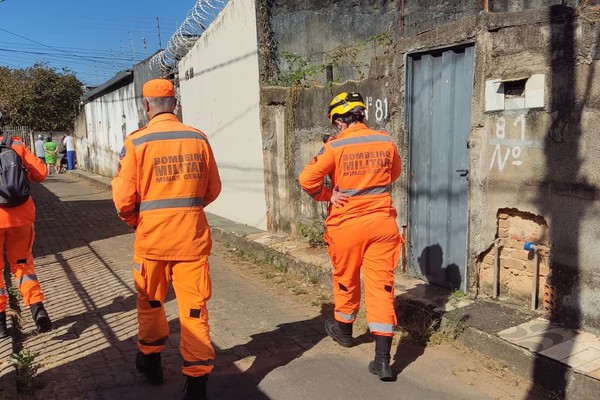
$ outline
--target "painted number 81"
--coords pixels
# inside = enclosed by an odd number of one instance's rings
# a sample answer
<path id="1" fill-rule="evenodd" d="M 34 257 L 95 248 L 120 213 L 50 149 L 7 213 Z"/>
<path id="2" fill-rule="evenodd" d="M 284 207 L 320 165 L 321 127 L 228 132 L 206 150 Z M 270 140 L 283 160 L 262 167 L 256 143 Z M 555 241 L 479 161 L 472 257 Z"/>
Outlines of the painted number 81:
<path id="1" fill-rule="evenodd" d="M 373 111 L 372 108 L 374 107 L 374 117 L 377 122 L 380 122 L 388 118 L 388 98 L 380 99 L 381 98 L 374 99 L 371 97 L 367 97 L 366 106 L 366 119 L 369 120 L 370 111 Z"/>

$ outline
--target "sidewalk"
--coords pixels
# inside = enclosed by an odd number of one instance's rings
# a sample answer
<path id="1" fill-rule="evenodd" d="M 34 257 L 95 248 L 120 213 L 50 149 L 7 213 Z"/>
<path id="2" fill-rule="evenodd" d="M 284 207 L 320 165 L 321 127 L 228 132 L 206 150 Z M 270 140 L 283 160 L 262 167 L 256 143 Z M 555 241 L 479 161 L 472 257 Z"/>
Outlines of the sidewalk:
<path id="1" fill-rule="evenodd" d="M 600 390 L 600 339 L 590 333 L 569 331 L 549 323 L 528 310 L 517 309 L 497 301 L 479 300 L 472 302 L 453 298 L 449 292 L 404 274 L 396 274 L 396 292 L 399 298 L 424 307 L 439 314 L 442 326 L 460 327 L 461 333 L 457 340 L 471 348 L 496 359 L 518 374 L 555 393 L 557 399 L 596 399 Z M 313 249 L 284 235 L 269 233 L 208 214 L 214 238 L 254 256 L 258 260 L 266 260 L 275 265 L 285 266 L 289 270 L 309 276 L 324 285 L 331 285 L 329 260 L 324 250 Z M 121 294 L 123 301 L 109 304 L 86 304 L 85 298 L 81 304 L 73 305 L 73 319 L 82 319 L 81 326 L 75 325 L 74 332 L 64 332 L 76 338 L 84 329 L 88 317 L 86 310 L 103 308 L 118 317 L 119 313 L 134 314 L 135 310 L 126 309 L 124 301 L 134 295 L 129 287 L 122 282 L 128 280 L 129 268 L 111 265 L 110 287 Z M 113 237 L 126 233 L 126 226 L 120 232 L 102 232 L 97 225 L 110 214 L 114 218 L 114 207 L 105 198 L 93 207 L 96 214 L 88 227 L 67 237 L 59 229 L 71 229 L 76 225 L 67 221 L 57 221 L 55 241 L 75 240 L 78 235 L 82 237 L 96 236 Z M 66 265 L 64 258 L 80 258 L 83 263 L 89 262 L 91 272 L 99 267 L 94 252 L 100 251 L 109 254 L 116 251 L 114 241 L 105 248 L 79 250 L 77 254 L 63 253 L 54 255 L 42 248 L 38 248 L 48 262 L 56 262 Z M 110 190 L 110 179 L 78 170 L 67 172 L 94 185 L 101 191 Z M 122 351 L 132 351 L 131 337 L 135 335 L 136 326 L 122 326 L 120 335 L 128 339 L 123 342 Z M 102 338 L 92 338 L 77 352 L 90 352 L 100 345 Z M 131 252 L 131 242 L 118 243 L 118 252 Z M 106 282 L 95 282 L 92 273 L 85 285 L 105 287 Z M 102 384 L 102 376 L 107 376 L 107 371 L 99 371 L 96 384 Z M 0 377 L 11 373 L 6 366 L 0 372 Z M 119 358 L 115 354 L 104 352 L 103 357 Z M 0 346 L 0 354 L 4 355 L 10 350 Z M 77 285 L 84 278 L 72 279 L 73 285 Z M 73 219 L 89 218 L 83 215 L 73 215 Z M 95 364 L 87 361 L 87 369 Z M 122 379 L 134 379 L 124 375 Z M 99 367 L 105 364 L 98 362 Z"/>

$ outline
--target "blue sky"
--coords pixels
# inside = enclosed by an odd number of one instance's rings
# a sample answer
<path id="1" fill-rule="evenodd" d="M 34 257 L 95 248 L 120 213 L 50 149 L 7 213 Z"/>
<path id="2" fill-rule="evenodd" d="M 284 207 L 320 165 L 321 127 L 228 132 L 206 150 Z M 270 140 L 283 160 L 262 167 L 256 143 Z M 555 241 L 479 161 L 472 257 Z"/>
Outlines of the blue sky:
<path id="1" fill-rule="evenodd" d="M 93 86 L 103 83 L 117 72 L 128 68 L 159 50 L 159 25 L 162 48 L 166 48 L 168 41 L 195 4 L 197 0 L 143 0 L 139 1 L 133 0 L 0 0 L 0 66 L 7 66 L 12 69 L 29 67 L 36 62 L 47 62 L 50 67 L 61 69 L 68 66 L 83 83 Z"/>

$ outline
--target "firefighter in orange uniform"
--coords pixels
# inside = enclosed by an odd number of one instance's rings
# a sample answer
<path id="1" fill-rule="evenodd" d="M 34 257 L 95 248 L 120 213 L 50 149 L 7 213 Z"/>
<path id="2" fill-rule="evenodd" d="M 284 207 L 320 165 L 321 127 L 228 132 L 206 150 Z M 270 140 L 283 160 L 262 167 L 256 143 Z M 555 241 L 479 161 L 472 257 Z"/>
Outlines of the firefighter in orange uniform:
<path id="1" fill-rule="evenodd" d="M 176 106 L 175 91 L 171 82 L 164 79 L 153 79 L 143 85 L 143 102 L 149 121 L 146 127 L 134 132 L 126 138 L 121 154 L 117 173 L 112 182 L 113 198 L 119 217 L 135 229 L 133 280 L 138 293 L 137 302 L 139 328 L 136 367 L 155 385 L 163 382 L 161 354 L 170 331 L 163 306 L 171 280 L 177 297 L 181 327 L 180 351 L 183 358 L 182 372 L 186 377 L 186 399 L 205 399 L 207 380 L 212 371 L 215 352 L 211 344 L 207 304 L 211 296 L 211 282 L 208 259 L 211 248 L 211 235 L 204 208 L 215 200 L 221 191 L 221 183 L 216 163 L 206 135 L 194 128 L 181 123 L 173 113 Z"/>
<path id="2" fill-rule="evenodd" d="M 334 98 L 330 104 L 328 117 L 339 133 L 335 139 L 327 141 L 322 149 L 303 170 L 299 177 L 300 186 L 316 200 L 329 202 L 325 239 L 333 267 L 333 280 L 335 304 L 334 319 L 328 319 L 325 323 L 325 328 L 329 336 L 344 347 L 352 347 L 352 326 L 359 309 L 361 294 L 360 274 L 362 269 L 364 280 L 366 314 L 369 329 L 375 338 L 375 356 L 367 369 L 384 381 L 394 379 L 390 364 L 390 353 L 394 329 L 397 322 L 394 310 L 394 271 L 399 259 L 402 239 L 395 220 L 396 211 L 392 204 L 390 186 L 401 174 L 401 161 L 395 142 L 386 132 L 370 130 L 364 122 L 366 108 L 360 93 L 344 92 Z M 331 181 L 331 188 L 324 185 L 322 179 L 328 175 Z"/>
<path id="3" fill-rule="evenodd" d="M 11 271 L 17 283 L 24 302 L 30 308 L 38 333 L 50 331 L 53 326 L 43 303 L 44 297 L 36 273 L 33 261 L 32 248 L 35 234 L 34 232 L 35 208 L 33 200 L 30 196 L 24 203 L 13 207 L 0 207 L 0 248 L 6 247 L 7 256 Z M 17 154 L 28 173 L 29 181 L 41 182 L 46 179 L 48 171 L 46 165 L 37 157 L 30 150 L 19 138 L 13 138 L 11 147 Z M 9 337 L 6 323 L 6 313 L 8 297 L 3 276 L 0 272 L 0 338 Z M 1 136 L 0 140 L 5 140 Z"/>

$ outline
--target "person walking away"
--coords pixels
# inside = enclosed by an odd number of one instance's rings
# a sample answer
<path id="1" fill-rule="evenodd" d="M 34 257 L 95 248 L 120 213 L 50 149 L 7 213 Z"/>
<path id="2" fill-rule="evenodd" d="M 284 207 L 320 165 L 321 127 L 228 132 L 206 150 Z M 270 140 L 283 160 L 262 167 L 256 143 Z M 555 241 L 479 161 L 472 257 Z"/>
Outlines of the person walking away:
<path id="1" fill-rule="evenodd" d="M 333 267 L 334 319 L 329 319 L 324 323 L 327 334 L 340 345 L 350 348 L 353 344 L 353 323 L 359 310 L 361 291 L 360 275 L 362 270 L 364 281 L 366 316 L 369 329 L 375 340 L 375 355 L 368 367 L 369 372 L 376 375 L 383 381 L 392 380 L 393 374 L 390 365 L 390 354 L 394 330 L 397 323 L 394 307 L 394 270 L 399 260 L 400 246 L 403 241 L 395 220 L 397 213 L 392 204 L 390 186 L 401 174 L 401 161 L 396 145 L 388 133 L 369 129 L 365 123 L 365 105 L 360 93 L 344 92 L 335 97 L 330 104 L 328 118 L 337 129 L 338 136 L 326 142 L 321 150 L 305 167 L 299 176 L 301 188 L 316 200 L 328 202 L 328 213 L 324 238 Z M 331 181 L 331 188 L 324 185 L 323 180 L 328 175 Z"/>
<path id="2" fill-rule="evenodd" d="M 50 169 L 52 165 L 55 169 L 55 171 L 58 175 L 59 171 L 56 169 L 58 146 L 55 142 L 54 143 L 49 135 L 44 143 L 43 147 L 45 151 L 45 162 L 47 166 L 48 170 L 48 174 L 50 174 Z"/>
<path id="3" fill-rule="evenodd" d="M 181 327 L 180 352 L 183 358 L 182 372 L 186 379 L 186 399 L 206 399 L 208 375 L 212 372 L 215 352 L 211 342 L 207 304 L 212 292 L 208 258 L 211 248 L 211 233 L 203 208 L 214 202 L 221 190 L 221 182 L 217 166 L 206 135 L 199 130 L 181 123 L 173 113 L 176 106 L 175 90 L 171 82 L 165 79 L 153 79 L 143 85 L 143 102 L 149 122 L 146 126 L 127 137 L 122 148 L 116 175 L 112 182 L 113 198 L 119 217 L 135 229 L 133 269 L 134 281 L 137 292 L 138 332 L 136 367 L 153 384 L 160 384 L 163 380 L 161 354 L 170 331 L 164 308 L 168 285 L 172 281 L 177 300 Z"/>
<path id="4" fill-rule="evenodd" d="M 34 144 L 35 154 L 41 160 L 45 163 L 45 153 L 43 136 L 42 134 L 38 134 L 37 139 Z"/>
<path id="5" fill-rule="evenodd" d="M 63 172 L 63 167 L 65 171 L 66 171 L 68 167 L 66 151 L 66 147 L 64 143 L 64 139 L 67 135 L 62 135 L 59 142 L 58 148 L 57 161 L 57 165 L 56 167 L 60 174 L 61 173 Z"/>
<path id="6" fill-rule="evenodd" d="M 63 144 L 64 144 L 66 148 L 67 162 L 67 169 L 70 170 L 74 170 L 75 168 L 75 151 L 74 140 L 70 133 L 67 133 L 64 139 L 63 140 Z"/>
<path id="7" fill-rule="evenodd" d="M 25 201 L 20 204 L 14 204 L 6 203 L 7 199 L 2 196 L 3 207 L 0 207 L 0 248 L 5 248 L 10 269 L 24 302 L 30 309 L 38 333 L 46 332 L 52 330 L 52 324 L 43 303 L 45 298 L 38 280 L 33 260 L 32 249 L 34 238 L 35 205 L 31 196 L 27 195 Z M 27 172 L 30 181 L 41 182 L 45 180 L 47 175 L 47 167 L 39 157 L 35 156 L 19 138 L 5 138 L 0 130 L 0 140 L 15 152 Z M 9 337 L 6 321 L 6 312 L 8 301 L 8 297 L 3 275 L 0 273 L 0 338 Z M 2 147 L 0 155 L 10 150 Z"/>

